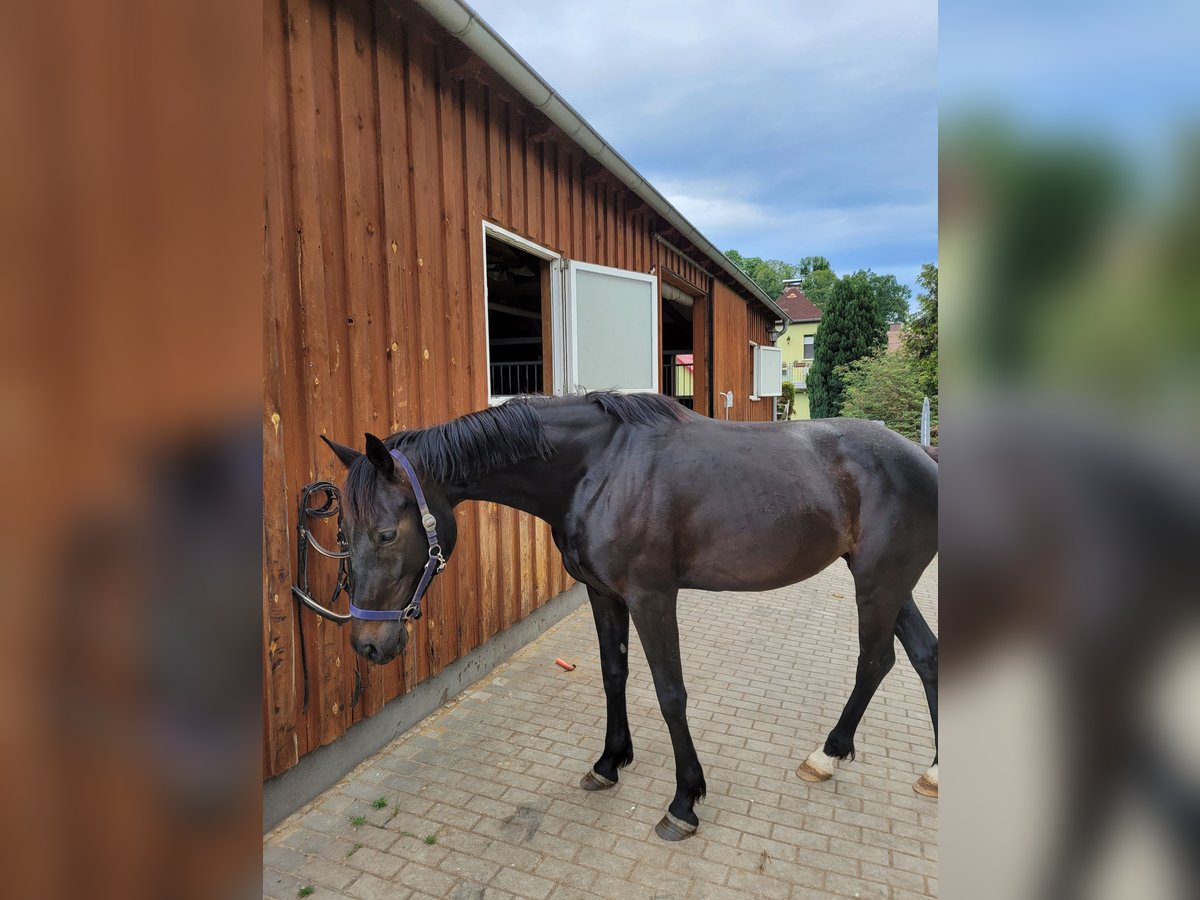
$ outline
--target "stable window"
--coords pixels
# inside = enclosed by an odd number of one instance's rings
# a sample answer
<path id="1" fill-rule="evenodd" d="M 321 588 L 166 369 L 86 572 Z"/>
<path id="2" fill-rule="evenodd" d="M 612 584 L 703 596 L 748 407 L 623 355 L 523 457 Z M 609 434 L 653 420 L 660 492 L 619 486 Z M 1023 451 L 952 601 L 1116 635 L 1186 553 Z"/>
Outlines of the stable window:
<path id="1" fill-rule="evenodd" d="M 814 358 L 814 345 L 815 335 L 806 335 L 803 339 L 803 359 L 810 360 Z"/>
<path id="2" fill-rule="evenodd" d="M 658 282 L 656 276 L 568 260 L 495 224 L 484 222 L 484 243 L 487 364 L 490 403 L 497 403 L 514 396 L 530 394 L 561 394 L 589 390 L 658 391 L 660 382 Z"/>
<path id="3" fill-rule="evenodd" d="M 765 345 L 754 345 L 753 350 L 753 376 L 752 399 L 780 396 L 783 392 L 783 365 L 782 352 L 779 348 Z"/>
<path id="4" fill-rule="evenodd" d="M 561 307 L 559 284 L 560 256 L 491 223 L 484 223 L 485 297 L 489 396 L 494 403 L 516 395 L 561 393 Z"/>
<path id="5" fill-rule="evenodd" d="M 658 321 L 658 289 L 656 276 L 568 260 L 566 267 L 566 286 L 568 318 L 567 342 L 569 381 L 572 390 L 615 390 L 623 392 L 657 392 L 659 388 Z"/>

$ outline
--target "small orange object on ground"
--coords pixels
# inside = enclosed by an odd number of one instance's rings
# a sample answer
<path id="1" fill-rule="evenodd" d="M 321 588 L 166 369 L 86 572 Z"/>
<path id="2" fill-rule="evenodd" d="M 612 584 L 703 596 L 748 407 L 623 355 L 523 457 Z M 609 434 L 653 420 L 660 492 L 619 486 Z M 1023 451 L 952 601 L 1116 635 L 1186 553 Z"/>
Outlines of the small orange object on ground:
<path id="1" fill-rule="evenodd" d="M 567 671 L 572 671 L 576 668 L 574 664 L 569 663 L 560 658 L 556 658 L 555 663 Z"/>

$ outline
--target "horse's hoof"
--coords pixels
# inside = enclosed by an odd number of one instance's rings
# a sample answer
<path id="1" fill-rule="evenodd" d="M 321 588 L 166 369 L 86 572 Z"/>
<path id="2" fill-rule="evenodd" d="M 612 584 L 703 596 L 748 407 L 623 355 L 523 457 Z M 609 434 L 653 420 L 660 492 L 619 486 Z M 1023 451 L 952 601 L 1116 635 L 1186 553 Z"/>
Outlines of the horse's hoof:
<path id="1" fill-rule="evenodd" d="M 585 791 L 593 792 L 605 790 L 615 787 L 618 781 L 608 779 L 592 770 L 590 770 L 581 778 L 580 785 Z"/>
<path id="2" fill-rule="evenodd" d="M 826 781 L 832 777 L 832 773 L 819 771 L 806 760 L 797 768 L 796 773 L 801 779 L 811 783 L 818 783 Z"/>
<path id="3" fill-rule="evenodd" d="M 685 839 L 696 833 L 698 826 L 690 824 L 674 816 L 668 811 L 655 827 L 655 831 L 658 837 L 666 841 L 677 842 Z"/>
<path id="4" fill-rule="evenodd" d="M 833 776 L 838 760 L 834 757 L 829 756 L 820 750 L 816 750 L 796 769 L 796 774 L 803 780 L 813 783 L 817 783 L 827 781 Z"/>
<path id="5" fill-rule="evenodd" d="M 938 798 L 939 794 L 939 789 L 937 765 L 936 764 L 920 776 L 913 786 L 914 791 L 920 795 L 933 798 Z"/>

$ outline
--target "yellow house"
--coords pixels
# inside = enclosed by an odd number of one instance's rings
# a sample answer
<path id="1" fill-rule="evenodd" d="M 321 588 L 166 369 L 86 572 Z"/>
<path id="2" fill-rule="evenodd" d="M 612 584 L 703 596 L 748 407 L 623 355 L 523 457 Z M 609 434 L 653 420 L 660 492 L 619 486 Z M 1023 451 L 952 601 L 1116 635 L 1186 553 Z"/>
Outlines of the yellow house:
<path id="1" fill-rule="evenodd" d="M 814 341 L 821 312 L 807 297 L 796 282 L 785 282 L 785 288 L 776 303 L 788 316 L 788 326 L 774 345 L 782 351 L 784 372 L 783 377 L 795 386 L 795 403 L 790 415 L 791 419 L 809 419 L 809 402 L 806 381 L 808 370 L 812 362 Z"/>

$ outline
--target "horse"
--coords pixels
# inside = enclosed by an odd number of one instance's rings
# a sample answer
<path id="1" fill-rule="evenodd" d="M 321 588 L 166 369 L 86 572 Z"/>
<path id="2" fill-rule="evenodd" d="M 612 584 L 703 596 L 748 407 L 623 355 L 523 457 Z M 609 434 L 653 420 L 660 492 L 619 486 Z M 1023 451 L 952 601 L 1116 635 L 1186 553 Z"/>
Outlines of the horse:
<path id="1" fill-rule="evenodd" d="M 923 448 L 879 424 L 850 418 L 762 424 L 719 421 L 702 416 L 659 394 L 595 392 L 565 397 L 522 397 L 430 427 L 396 433 L 383 440 L 367 433 L 363 452 L 322 437 L 345 466 L 346 538 L 352 577 L 352 647 L 369 661 L 384 664 L 403 651 L 408 637 L 404 620 L 457 540 L 453 507 L 467 500 L 487 501 L 521 509 L 548 522 L 568 574 L 586 586 L 598 637 L 608 716 L 603 751 L 580 783 L 588 792 L 613 788 L 634 754 L 626 709 L 627 651 L 631 618 L 645 652 L 674 752 L 677 790 L 655 832 L 666 841 L 694 835 L 699 824 L 694 804 L 706 794 L 705 778 L 689 730 L 676 605 L 679 589 L 761 591 L 802 581 L 844 558 L 854 579 L 860 649 L 852 693 L 824 743 L 801 764 L 796 774 L 809 781 L 827 781 L 841 761 L 855 758 L 854 732 L 873 695 L 895 661 L 893 635 L 898 638 L 924 686 L 935 735 L 934 762 L 914 785 L 919 794 L 937 795 L 937 640 L 912 599 L 912 590 L 937 551 L 938 463 Z"/>

